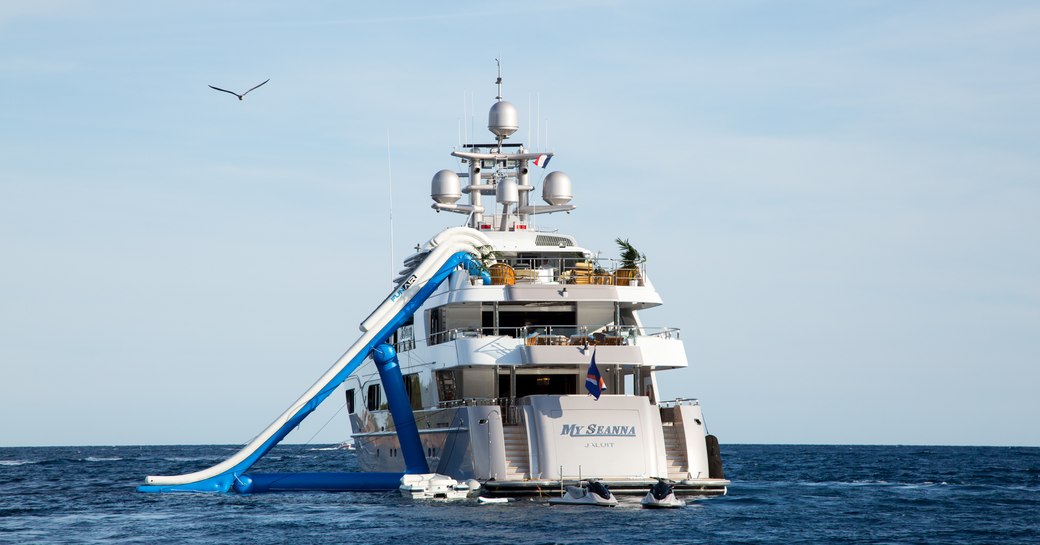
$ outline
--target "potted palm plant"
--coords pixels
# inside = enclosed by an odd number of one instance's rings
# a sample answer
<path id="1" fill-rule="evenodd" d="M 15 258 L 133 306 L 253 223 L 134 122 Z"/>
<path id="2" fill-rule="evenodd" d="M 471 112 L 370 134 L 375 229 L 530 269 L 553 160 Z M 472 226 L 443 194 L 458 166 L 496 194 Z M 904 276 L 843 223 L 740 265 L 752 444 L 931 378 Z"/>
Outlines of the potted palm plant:
<path id="1" fill-rule="evenodd" d="M 492 273 L 492 265 L 503 255 L 495 250 L 489 245 L 485 245 L 477 248 L 479 253 L 470 270 L 471 279 L 471 283 L 475 285 L 478 283 L 480 278 L 486 275 L 489 277 Z"/>
<path id="2" fill-rule="evenodd" d="M 619 236 L 615 241 L 618 245 L 620 257 L 620 267 L 614 272 L 615 284 L 620 285 L 638 285 L 641 279 L 639 266 L 646 262 L 646 256 L 640 252 L 626 239 L 621 239 Z"/>

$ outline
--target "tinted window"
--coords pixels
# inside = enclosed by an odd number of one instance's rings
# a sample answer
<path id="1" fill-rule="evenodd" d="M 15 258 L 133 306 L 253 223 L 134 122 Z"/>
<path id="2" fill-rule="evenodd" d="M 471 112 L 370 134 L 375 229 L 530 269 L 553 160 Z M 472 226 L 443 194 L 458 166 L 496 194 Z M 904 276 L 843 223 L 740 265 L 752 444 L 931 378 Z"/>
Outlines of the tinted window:
<path id="1" fill-rule="evenodd" d="M 412 408 L 418 410 L 422 409 L 421 383 L 418 374 L 408 374 L 403 377 L 406 390 Z"/>
<path id="2" fill-rule="evenodd" d="M 367 393 L 366 406 L 369 411 L 379 410 L 381 401 L 381 389 L 379 384 L 372 384 L 368 386 Z"/>
<path id="3" fill-rule="evenodd" d="M 345 393 L 346 400 L 346 404 L 348 411 L 348 413 L 353 414 L 355 411 L 355 389 L 347 389 Z"/>

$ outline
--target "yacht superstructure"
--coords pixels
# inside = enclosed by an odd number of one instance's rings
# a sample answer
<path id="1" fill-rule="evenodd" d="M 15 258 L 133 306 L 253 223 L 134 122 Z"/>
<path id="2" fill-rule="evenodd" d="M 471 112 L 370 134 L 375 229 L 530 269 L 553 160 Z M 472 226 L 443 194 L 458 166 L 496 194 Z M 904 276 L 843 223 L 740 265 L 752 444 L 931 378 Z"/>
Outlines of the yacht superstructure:
<path id="1" fill-rule="evenodd" d="M 677 493 L 724 494 L 726 489 L 716 440 L 706 433 L 700 404 L 694 399 L 659 400 L 658 374 L 689 366 L 679 329 L 644 325 L 640 312 L 663 303 L 639 259 L 601 260 L 569 235 L 533 229 L 532 215 L 573 211 L 571 179 L 561 171 L 551 172 L 542 179 L 542 204 L 533 204 L 532 169 L 545 165 L 553 155 L 505 142 L 518 128 L 516 108 L 502 97 L 500 76 L 496 101 L 490 110 L 488 128 L 496 141 L 488 144 L 468 144 L 451 153 L 463 163 L 464 171 L 440 170 L 430 184 L 434 210 L 467 215 L 466 226 L 486 237 L 477 265 L 456 270 L 391 337 L 429 470 L 459 479 L 477 479 L 490 494 L 538 493 L 582 478 L 607 482 L 616 493 L 644 493 L 661 478 L 675 481 Z M 400 472 L 405 465 L 397 433 L 375 365 L 369 361 L 345 381 L 345 394 L 358 460 L 364 472 Z M 589 394 L 584 387 L 593 358 L 606 386 L 598 398 Z M 406 283 L 413 272 L 407 266 L 425 261 L 431 245 L 407 259 L 398 284 Z"/>

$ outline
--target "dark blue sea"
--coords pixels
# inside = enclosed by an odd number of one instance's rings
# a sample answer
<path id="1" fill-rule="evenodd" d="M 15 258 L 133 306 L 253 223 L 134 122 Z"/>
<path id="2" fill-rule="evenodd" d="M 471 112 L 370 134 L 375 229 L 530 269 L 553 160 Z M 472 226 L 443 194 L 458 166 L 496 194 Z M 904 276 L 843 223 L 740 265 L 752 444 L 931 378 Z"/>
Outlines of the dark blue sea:
<path id="1" fill-rule="evenodd" d="M 230 446 L 179 446 L 0 448 L 0 543 L 280 543 L 419 544 L 753 543 L 768 544 L 817 543 L 1040 544 L 1040 448 L 889 446 L 818 446 L 722 445 L 725 469 L 732 482 L 728 496 L 691 502 L 686 508 L 672 511 L 642 510 L 634 498 L 617 508 L 551 507 L 539 500 L 522 500 L 503 505 L 480 505 L 475 502 L 408 501 L 393 493 L 290 493 L 247 496 L 208 494 L 144 494 L 134 491 L 145 475 L 186 473 L 216 464 L 238 449 Z M 352 452 L 324 447 L 291 445 L 278 447 L 253 470 L 348 471 L 356 467 Z"/>

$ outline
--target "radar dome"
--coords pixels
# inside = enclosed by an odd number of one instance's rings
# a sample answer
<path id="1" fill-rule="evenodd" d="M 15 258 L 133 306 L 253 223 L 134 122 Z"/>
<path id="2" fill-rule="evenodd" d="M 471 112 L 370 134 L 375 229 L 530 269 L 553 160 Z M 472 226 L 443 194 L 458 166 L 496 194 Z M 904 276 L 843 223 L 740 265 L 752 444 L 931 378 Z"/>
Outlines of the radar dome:
<path id="1" fill-rule="evenodd" d="M 543 183 L 542 199 L 550 205 L 563 205 L 569 203 L 573 197 L 572 184 L 570 179 L 564 172 L 558 171 L 553 171 L 546 176 Z"/>
<path id="2" fill-rule="evenodd" d="M 452 204 L 459 200 L 462 196 L 460 179 L 456 173 L 450 170 L 444 169 L 436 173 L 432 179 L 431 190 L 431 198 L 438 203 L 443 204 Z"/>
<path id="3" fill-rule="evenodd" d="M 496 201 L 499 203 L 510 204 L 517 203 L 519 199 L 518 185 L 514 180 L 508 179 L 504 179 L 496 186 Z"/>
<path id="4" fill-rule="evenodd" d="M 498 101 L 490 109 L 489 114 L 488 129 L 497 136 L 503 138 L 507 138 L 519 129 L 518 119 L 518 111 L 510 102 L 504 101 Z"/>

